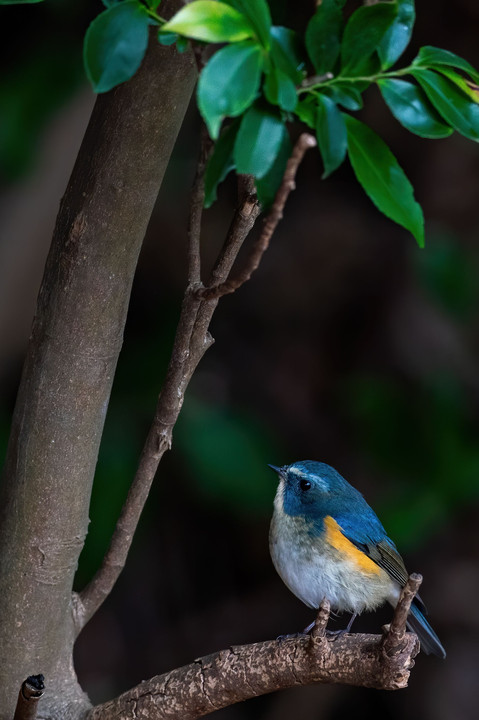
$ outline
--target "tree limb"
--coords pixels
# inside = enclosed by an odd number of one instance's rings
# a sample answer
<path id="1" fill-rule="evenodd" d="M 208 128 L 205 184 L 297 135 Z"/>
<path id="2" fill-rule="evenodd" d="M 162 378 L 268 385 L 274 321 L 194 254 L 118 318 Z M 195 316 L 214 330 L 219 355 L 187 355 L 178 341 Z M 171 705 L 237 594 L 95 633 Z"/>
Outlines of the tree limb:
<path id="1" fill-rule="evenodd" d="M 133 538 L 138 523 L 160 461 L 165 451 L 171 447 L 173 429 L 182 406 L 186 389 L 193 373 L 204 354 L 213 341 L 208 328 L 218 301 L 200 298 L 196 293 L 200 272 L 199 237 L 204 190 L 203 178 L 205 168 L 204 151 L 205 141 L 194 185 L 190 219 L 189 248 L 189 279 L 194 282 L 186 288 L 168 370 L 158 401 L 154 419 L 151 426 L 140 458 L 139 465 L 123 507 L 110 544 L 101 566 L 92 580 L 78 595 L 74 595 L 74 610 L 77 635 L 110 593 L 124 566 Z M 246 237 L 249 233 L 260 211 L 256 196 L 250 194 L 250 183 L 240 182 L 243 191 L 240 204 L 235 214 L 224 244 L 212 273 L 212 278 L 218 282 L 226 278 Z"/>
<path id="2" fill-rule="evenodd" d="M 420 576 L 411 575 L 402 592 L 390 626 L 385 628 L 384 636 L 357 633 L 328 635 L 326 631 L 330 607 L 326 599 L 321 603 L 311 634 L 229 648 L 198 659 L 190 664 L 145 681 L 113 700 L 93 708 L 87 716 L 87 720 L 130 720 L 192 720 L 232 704 L 281 689 L 317 683 L 346 684 L 385 690 L 395 690 L 405 688 L 419 648 L 419 641 L 415 634 L 406 631 L 406 620 L 411 603 L 421 582 Z"/>
<path id="3" fill-rule="evenodd" d="M 413 633 L 405 633 L 403 650 L 390 657 L 383 652 L 382 636 L 363 634 L 343 635 L 332 639 L 325 636 L 301 636 L 297 638 L 232 647 L 199 659 L 190 664 L 146 681 L 115 699 L 92 709 L 87 720 L 112 720 L 120 717 L 124 720 L 130 718 L 156 720 L 191 720 L 232 704 L 285 688 L 316 683 L 345 684 L 388 690 L 406 688 L 414 657 L 420 648 L 417 638 Z"/>
<path id="4" fill-rule="evenodd" d="M 285 205 L 291 191 L 295 189 L 295 179 L 297 171 L 308 149 L 316 146 L 316 139 L 308 133 L 302 133 L 297 141 L 287 164 L 283 178 L 270 211 L 266 219 L 261 233 L 254 245 L 246 266 L 237 278 L 227 279 L 198 291 L 198 295 L 206 299 L 214 299 L 234 292 L 242 285 L 249 280 L 254 271 L 258 268 L 264 253 L 267 249 L 272 236 L 279 222 L 282 218 Z"/>
<path id="5" fill-rule="evenodd" d="M 37 714 L 38 702 L 44 693 L 44 675 L 40 675 L 30 676 L 23 682 L 19 692 L 15 714 L 13 720 L 35 720 Z"/>
<path id="6" fill-rule="evenodd" d="M 207 130 L 206 125 L 202 122 L 200 149 L 200 153 L 197 166 L 195 179 L 191 194 L 190 211 L 188 231 L 188 284 L 192 285 L 201 283 L 201 260 L 200 249 L 201 223 L 205 192 L 204 187 L 204 181 L 207 162 L 213 146 Z"/>
<path id="7" fill-rule="evenodd" d="M 238 176 L 239 202 L 224 243 L 210 276 L 207 289 L 201 286 L 201 268 L 200 243 L 202 208 L 204 201 L 204 176 L 210 143 L 203 128 L 200 155 L 191 197 L 188 239 L 188 285 L 185 291 L 180 318 L 165 381 L 159 397 L 156 412 L 143 449 L 137 470 L 102 564 L 92 581 L 77 595 L 72 596 L 76 629 L 78 634 L 109 594 L 124 567 L 132 540 L 155 475 L 164 452 L 171 447 L 173 429 L 182 406 L 186 389 L 193 373 L 204 354 L 213 341 L 209 331 L 209 326 L 220 297 L 235 290 L 248 280 L 258 266 L 282 215 L 287 198 L 295 186 L 296 173 L 307 149 L 316 145 L 314 137 L 305 133 L 300 136 L 288 161 L 282 182 L 258 240 L 255 244 L 247 266 L 235 281 L 227 279 L 239 252 L 260 213 L 260 208 L 256 195 L 253 178 L 249 176 Z"/>

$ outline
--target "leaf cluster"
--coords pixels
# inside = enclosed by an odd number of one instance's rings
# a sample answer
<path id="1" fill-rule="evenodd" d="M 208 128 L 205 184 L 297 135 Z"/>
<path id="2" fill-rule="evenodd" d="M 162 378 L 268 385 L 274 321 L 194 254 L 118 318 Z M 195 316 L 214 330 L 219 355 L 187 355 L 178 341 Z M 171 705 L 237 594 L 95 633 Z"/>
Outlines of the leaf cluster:
<path id="1" fill-rule="evenodd" d="M 141 63 L 147 48 L 150 25 L 156 26 L 158 41 L 165 45 L 175 44 L 180 53 L 191 43 L 221 44 L 200 72 L 197 93 L 198 108 L 216 145 L 206 172 L 206 207 L 215 202 L 217 187 L 230 171 L 254 175 L 262 205 L 270 205 L 280 184 L 291 149 L 287 123 L 299 120 L 315 131 L 326 177 L 336 170 L 348 156 L 359 183 L 381 212 L 410 231 L 422 247 L 424 243 L 424 218 L 410 182 L 389 148 L 372 129 L 352 115 L 363 108 L 363 93 L 374 84 L 394 117 L 409 131 L 426 139 L 446 138 L 455 130 L 469 139 L 479 141 L 479 74 L 467 61 L 449 51 L 424 46 L 409 66 L 393 69 L 411 40 L 415 17 L 414 0 L 396 0 L 358 7 L 347 19 L 344 14 L 345 0 L 321 0 L 302 37 L 287 27 L 273 26 L 267 0 L 193 0 L 167 21 L 158 14 L 159 0 L 103 0 L 106 9 L 93 20 L 85 36 L 84 57 L 86 72 L 96 92 L 105 92 L 132 77 Z"/>

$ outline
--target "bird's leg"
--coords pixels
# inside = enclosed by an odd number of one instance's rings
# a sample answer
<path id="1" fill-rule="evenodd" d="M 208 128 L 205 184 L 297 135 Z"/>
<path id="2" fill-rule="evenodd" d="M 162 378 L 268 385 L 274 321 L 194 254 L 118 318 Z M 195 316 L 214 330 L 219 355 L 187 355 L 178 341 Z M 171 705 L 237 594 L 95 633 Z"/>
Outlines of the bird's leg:
<path id="1" fill-rule="evenodd" d="M 315 624 L 316 621 L 314 621 L 308 625 L 302 632 L 301 634 L 305 635 L 309 633 L 313 628 Z"/>
<path id="2" fill-rule="evenodd" d="M 353 624 L 359 613 L 354 613 L 352 614 L 350 619 L 346 628 L 338 630 L 333 630 L 335 631 L 328 630 L 327 633 L 330 636 L 338 637 L 344 634 L 349 633 Z"/>
<path id="3" fill-rule="evenodd" d="M 302 637 L 308 635 L 311 631 L 315 625 L 315 621 L 311 622 L 303 631 L 278 636 L 276 641 L 281 641 L 289 639 Z"/>

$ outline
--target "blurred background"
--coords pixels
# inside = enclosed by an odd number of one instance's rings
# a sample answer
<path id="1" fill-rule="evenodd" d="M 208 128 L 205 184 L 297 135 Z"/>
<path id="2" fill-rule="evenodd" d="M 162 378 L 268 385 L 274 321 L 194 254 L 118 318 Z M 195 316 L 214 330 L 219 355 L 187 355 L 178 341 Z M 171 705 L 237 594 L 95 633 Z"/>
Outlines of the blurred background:
<path id="1" fill-rule="evenodd" d="M 328 720 L 347 716 L 444 720 L 477 718 L 477 675 L 479 667 L 479 441 L 479 306 L 479 149 L 458 135 L 434 142 L 412 136 L 392 119 L 375 89 L 371 89 L 362 116 L 386 140 L 413 183 L 426 215 L 426 250 L 418 250 L 411 236 L 379 214 L 358 186 L 348 163 L 322 183 L 319 154 L 309 151 L 284 218 L 258 272 L 242 290 L 222 300 L 211 327 L 216 342 L 204 358 L 190 386 L 170 453 L 164 458 L 124 573 L 110 598 L 83 632 L 77 645 L 76 665 L 80 680 L 94 702 L 105 700 L 146 678 L 230 645 L 257 641 L 300 630 L 314 618 L 277 578 L 268 553 L 268 529 L 277 479 L 266 463 L 283 464 L 306 458 L 329 462 L 366 495 L 404 556 L 409 570 L 424 573 L 423 595 L 433 623 L 449 654 L 445 662 L 419 655 L 407 690 L 391 693 L 345 687 L 319 686 L 281 692 L 220 711 L 216 717 L 226 720 L 289 718 L 294 711 L 303 720 Z M 3 457 L 16 390 L 40 281 L 57 211 L 95 99 L 82 72 L 81 41 L 90 20 L 103 8 L 99 0 L 50 0 L 42 5 L 1 7 L 0 170 L 0 447 Z M 90 531 L 78 570 L 77 587 L 82 587 L 100 563 L 129 485 L 155 406 L 168 359 L 186 277 L 185 252 L 187 206 L 198 143 L 199 118 L 192 106 L 183 128 L 148 231 L 133 290 L 128 323 L 106 425 L 92 501 Z M 420 45 L 429 44 L 452 50 L 479 67 L 479 5 L 472 0 L 418 2 L 416 34 L 404 60 L 412 59 Z M 234 206 L 235 190 L 231 177 L 220 189 L 220 202 L 205 215 L 203 248 L 206 272 L 223 238 Z M 289 4 L 275 3 L 276 22 L 303 26 L 314 2 Z M 355 629 L 377 632 L 391 615 L 388 609 L 360 618 Z M 345 617 L 330 622 L 344 628 Z"/>

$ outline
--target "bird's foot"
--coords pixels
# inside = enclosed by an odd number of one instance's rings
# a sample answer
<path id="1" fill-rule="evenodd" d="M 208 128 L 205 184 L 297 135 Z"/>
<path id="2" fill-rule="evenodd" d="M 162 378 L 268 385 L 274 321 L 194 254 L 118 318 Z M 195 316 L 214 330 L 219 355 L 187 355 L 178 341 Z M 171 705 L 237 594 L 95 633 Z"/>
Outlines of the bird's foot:
<path id="1" fill-rule="evenodd" d="M 296 639 L 301 637 L 305 637 L 308 633 L 304 632 L 299 632 L 281 635 L 280 635 L 275 639 L 279 642 L 282 642 L 286 640 L 292 639 Z"/>
<path id="2" fill-rule="evenodd" d="M 326 635 L 330 637 L 334 640 L 343 635 L 349 633 L 353 624 L 355 620 L 358 616 L 358 613 L 353 613 L 350 619 L 346 628 L 337 630 L 326 630 Z"/>

